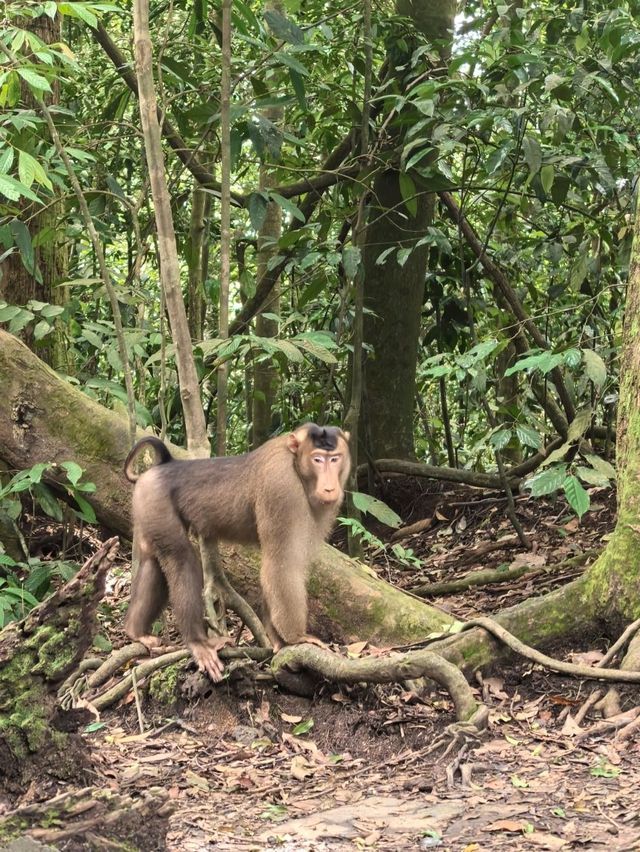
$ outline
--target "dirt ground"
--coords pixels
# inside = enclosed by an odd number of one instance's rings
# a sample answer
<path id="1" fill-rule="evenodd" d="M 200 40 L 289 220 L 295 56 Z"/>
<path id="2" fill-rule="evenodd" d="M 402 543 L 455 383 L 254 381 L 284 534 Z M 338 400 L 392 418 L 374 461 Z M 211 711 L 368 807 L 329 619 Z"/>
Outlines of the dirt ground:
<path id="1" fill-rule="evenodd" d="M 640 732 L 627 726 L 640 702 L 639 688 L 621 689 L 619 730 L 604 727 L 593 709 L 578 723 L 576 718 L 597 685 L 551 674 L 523 660 L 502 671 L 485 672 L 475 688 L 491 710 L 488 730 L 480 737 L 452 737 L 448 728 L 455 720 L 447 693 L 415 691 L 412 684 L 384 687 L 322 687 L 312 700 L 284 694 L 267 682 L 237 676 L 197 697 L 179 697 L 172 707 L 142 698 L 138 708 L 133 694 L 80 732 L 89 757 L 85 774 L 79 781 L 56 782 L 56 766 L 44 766 L 27 790 L 0 797 L 0 819 L 45 799 L 90 787 L 115 801 L 143 803 L 139 816 L 74 832 L 91 812 L 91 805 L 78 805 L 76 814 L 42 821 L 39 837 L 59 849 L 216 850 L 282 850 L 304 852 L 331 850 L 520 850 L 640 850 Z M 422 564 L 404 565 L 380 552 L 374 559 L 381 575 L 404 588 L 457 577 L 480 568 L 518 565 L 525 552 L 513 542 L 502 499 L 463 488 L 432 488 L 406 481 L 390 485 L 385 498 L 409 524 L 426 518 L 427 528 L 401 542 Z M 582 568 L 553 572 L 550 567 L 574 554 L 599 547 L 614 523 L 614 496 L 606 492 L 591 495 L 594 508 L 579 524 L 563 502 L 517 501 L 517 511 L 535 549 L 525 557 L 536 570 L 516 581 L 438 598 L 436 604 L 461 618 L 497 610 L 562 583 Z M 608 645 L 601 637 L 584 636 L 579 647 L 553 649 L 554 656 L 593 663 Z M 125 579 L 114 583 L 103 612 L 105 630 L 116 643 Z M 365 655 L 369 649 L 358 645 L 350 652 Z M 375 529 L 388 540 L 391 531 Z M 71 833 L 53 841 L 62 829 Z"/>

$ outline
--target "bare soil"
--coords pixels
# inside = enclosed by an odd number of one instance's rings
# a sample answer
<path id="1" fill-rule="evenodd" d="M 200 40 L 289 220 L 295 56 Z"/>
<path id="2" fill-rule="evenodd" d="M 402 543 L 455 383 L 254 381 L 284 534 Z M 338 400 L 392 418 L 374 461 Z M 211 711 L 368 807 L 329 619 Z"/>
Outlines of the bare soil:
<path id="1" fill-rule="evenodd" d="M 269 684 L 237 676 L 195 698 L 180 697 L 168 708 L 143 697 L 138 714 L 133 694 L 81 733 L 88 768 L 76 787 L 86 783 L 124 801 L 137 802 L 161 789 L 156 812 L 149 806 L 141 815 L 52 843 L 59 849 L 216 850 L 373 850 L 436 849 L 472 852 L 483 850 L 640 850 L 640 735 L 637 730 L 625 739 L 602 727 L 594 710 L 578 726 L 573 717 L 596 686 L 551 674 L 527 662 L 517 661 L 505 671 L 486 672 L 476 686 L 490 708 L 490 726 L 482 737 L 453 740 L 446 730 L 455 720 L 448 696 L 435 690 L 418 694 L 411 686 L 339 688 L 326 685 L 310 700 L 284 694 Z M 614 526 L 615 498 L 609 493 L 592 494 L 593 510 L 578 523 L 563 502 L 517 500 L 518 514 L 535 548 L 529 554 L 512 544 L 482 552 L 482 545 L 513 535 L 501 499 L 466 488 L 426 488 L 420 482 L 391 481 L 384 497 L 409 523 L 431 518 L 430 527 L 400 543 L 422 561 L 419 567 L 403 564 L 380 552 L 374 561 L 384 577 L 405 588 L 527 558 L 538 571 L 531 577 L 438 599 L 436 603 L 461 618 L 492 612 L 565 581 L 581 568 L 560 572 L 545 569 L 581 551 L 602 547 L 602 539 Z M 42 765 L 40 777 L 24 791 L 0 791 L 0 815 L 75 788 L 73 782 L 56 780 L 56 767 Z M 118 644 L 117 628 L 127 591 L 125 577 L 116 578 L 104 607 L 104 631 Z M 576 646 L 553 650 L 557 657 L 594 661 L 607 647 L 601 636 L 582 636 Z M 621 689 L 621 710 L 630 712 L 640 704 L 639 689 Z M 66 816 L 62 827 L 49 819 L 49 829 L 71 828 L 84 814 Z M 388 540 L 392 532 L 379 527 L 374 532 Z M 367 653 L 368 648 L 352 647 L 352 653 Z"/>

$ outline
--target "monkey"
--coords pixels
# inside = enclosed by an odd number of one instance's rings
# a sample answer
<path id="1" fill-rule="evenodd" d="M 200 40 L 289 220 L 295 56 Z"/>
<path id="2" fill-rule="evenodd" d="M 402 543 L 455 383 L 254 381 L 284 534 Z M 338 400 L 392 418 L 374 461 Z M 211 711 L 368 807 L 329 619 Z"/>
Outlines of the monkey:
<path id="1" fill-rule="evenodd" d="M 203 577 L 200 561 L 188 535 L 194 531 L 210 552 L 215 552 L 218 541 L 261 546 L 260 578 L 266 633 L 276 652 L 286 645 L 302 642 L 323 643 L 307 633 L 307 569 L 316 551 L 329 534 L 341 505 L 350 469 L 349 434 L 336 427 L 322 427 L 309 422 L 290 433 L 273 438 L 252 452 L 237 456 L 177 461 L 162 441 L 153 436 L 143 437 L 131 450 L 124 464 L 125 477 L 134 484 L 132 509 L 135 555 L 139 564 L 133 580 L 124 627 L 130 639 L 142 642 L 150 650 L 161 642 L 151 634 L 152 625 L 170 600 L 180 633 L 201 671 L 206 671 L 214 682 L 221 680 L 223 668 L 217 651 L 231 640 L 227 637 L 208 638 L 205 622 L 203 596 Z M 138 476 L 134 470 L 134 460 L 144 448 L 151 448 L 155 457 L 154 464 Z"/>

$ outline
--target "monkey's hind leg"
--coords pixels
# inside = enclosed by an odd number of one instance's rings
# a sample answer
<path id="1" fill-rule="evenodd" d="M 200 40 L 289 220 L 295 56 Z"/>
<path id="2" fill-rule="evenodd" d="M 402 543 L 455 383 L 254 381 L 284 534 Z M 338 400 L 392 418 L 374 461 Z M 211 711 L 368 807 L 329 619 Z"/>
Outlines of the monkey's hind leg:
<path id="1" fill-rule="evenodd" d="M 203 597 L 203 577 L 201 565 L 195 550 L 183 528 L 178 530 L 176 524 L 167 523 L 167 531 L 159 547 L 163 566 L 168 582 L 171 603 L 176 620 L 184 641 L 191 652 L 200 670 L 206 671 L 215 683 L 222 679 L 223 665 L 218 656 L 218 650 L 233 641 L 227 636 L 209 638 L 206 631 Z"/>
<path id="2" fill-rule="evenodd" d="M 130 601 L 124 624 L 124 628 L 128 637 L 134 641 L 138 641 L 145 645 L 149 651 L 161 645 L 161 640 L 155 636 L 151 632 L 154 621 L 159 617 L 168 600 L 168 588 L 166 579 L 157 560 L 143 545 L 136 543 L 134 562 L 138 560 L 138 567 L 132 580 Z"/>

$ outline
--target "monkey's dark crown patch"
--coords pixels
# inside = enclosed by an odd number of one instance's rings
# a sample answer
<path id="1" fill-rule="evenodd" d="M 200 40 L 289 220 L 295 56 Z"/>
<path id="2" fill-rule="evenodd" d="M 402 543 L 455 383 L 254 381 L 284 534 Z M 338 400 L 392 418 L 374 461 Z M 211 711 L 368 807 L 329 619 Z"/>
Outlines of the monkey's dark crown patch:
<path id="1" fill-rule="evenodd" d="M 314 446 L 320 449 L 329 450 L 333 450 L 337 448 L 339 432 L 340 430 L 336 427 L 321 428 L 314 424 L 311 424 L 308 431 L 308 434 Z"/>

